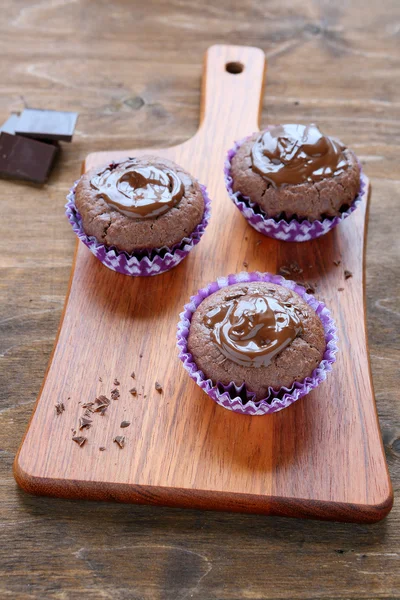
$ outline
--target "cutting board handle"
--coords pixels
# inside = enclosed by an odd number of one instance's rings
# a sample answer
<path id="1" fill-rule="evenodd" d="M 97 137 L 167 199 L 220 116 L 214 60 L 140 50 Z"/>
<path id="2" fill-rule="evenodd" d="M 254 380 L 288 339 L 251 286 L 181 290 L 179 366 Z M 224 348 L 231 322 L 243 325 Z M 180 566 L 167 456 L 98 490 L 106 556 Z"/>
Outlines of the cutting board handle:
<path id="1" fill-rule="evenodd" d="M 261 48 L 230 45 L 214 45 L 209 48 L 205 55 L 202 88 L 199 135 L 206 135 L 215 134 L 215 127 L 218 120 L 219 135 L 224 127 L 231 131 L 233 122 L 239 125 L 233 128 L 247 135 L 259 128 L 259 119 L 261 111 L 266 67 L 265 55 Z"/>

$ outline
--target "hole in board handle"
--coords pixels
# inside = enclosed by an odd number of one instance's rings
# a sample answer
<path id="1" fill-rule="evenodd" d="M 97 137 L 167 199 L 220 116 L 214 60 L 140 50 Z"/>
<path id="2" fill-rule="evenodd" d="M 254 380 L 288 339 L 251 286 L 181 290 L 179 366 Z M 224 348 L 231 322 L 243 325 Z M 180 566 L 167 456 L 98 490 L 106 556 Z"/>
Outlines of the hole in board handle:
<path id="1" fill-rule="evenodd" d="M 244 69 L 244 65 L 241 63 L 236 61 L 234 62 L 230 62 L 225 65 L 225 69 L 228 73 L 233 74 L 240 74 Z"/>

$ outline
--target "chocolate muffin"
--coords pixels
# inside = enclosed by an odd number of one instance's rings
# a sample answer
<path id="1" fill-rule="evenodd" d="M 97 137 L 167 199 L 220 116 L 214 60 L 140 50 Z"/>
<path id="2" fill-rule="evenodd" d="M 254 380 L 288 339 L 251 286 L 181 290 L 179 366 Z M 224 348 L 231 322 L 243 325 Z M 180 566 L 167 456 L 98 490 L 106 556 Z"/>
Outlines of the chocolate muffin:
<path id="1" fill-rule="evenodd" d="M 75 205 L 81 216 L 84 230 L 87 236 L 93 236 L 102 244 L 129 253 L 142 250 L 166 247 L 170 248 L 192 233 L 202 220 L 205 208 L 204 199 L 199 183 L 181 167 L 166 159 L 153 156 L 131 158 L 94 169 L 82 176 L 75 190 Z"/>
<path id="2" fill-rule="evenodd" d="M 188 337 L 188 348 L 196 365 L 214 385 L 218 382 L 227 385 L 232 382 L 239 386 L 245 383 L 247 390 L 255 393 L 257 402 L 267 396 L 269 387 L 276 389 L 283 387 L 290 388 L 294 382 L 305 380 L 321 362 L 326 348 L 323 325 L 316 313 L 297 293 L 283 286 L 265 282 L 250 282 L 231 285 L 221 289 L 204 299 L 193 314 Z"/>
<path id="3" fill-rule="evenodd" d="M 257 204 L 268 217 L 290 220 L 291 218 L 304 219 L 311 221 L 338 216 L 348 209 L 355 199 L 360 189 L 360 170 L 355 154 L 336 139 L 323 135 L 316 125 L 306 125 L 286 124 L 271 127 L 262 132 L 256 132 L 240 145 L 231 162 L 232 189 Z"/>

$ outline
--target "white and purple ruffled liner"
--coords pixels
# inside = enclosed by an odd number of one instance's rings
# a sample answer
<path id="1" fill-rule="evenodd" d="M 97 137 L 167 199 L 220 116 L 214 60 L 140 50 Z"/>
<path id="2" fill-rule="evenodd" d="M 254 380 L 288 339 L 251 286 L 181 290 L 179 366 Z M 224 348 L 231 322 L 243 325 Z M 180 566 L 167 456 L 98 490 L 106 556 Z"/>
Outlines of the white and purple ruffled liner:
<path id="1" fill-rule="evenodd" d="M 336 360 L 335 355 L 337 351 L 337 337 L 335 324 L 327 307 L 311 295 L 307 294 L 305 289 L 297 284 L 278 275 L 256 272 L 243 272 L 221 278 L 198 291 L 196 295 L 192 296 L 189 303 L 185 305 L 178 324 L 177 343 L 179 350 L 179 357 L 190 376 L 216 403 L 229 410 L 246 415 L 263 415 L 284 409 L 308 393 L 326 379 L 327 373 L 332 370 L 332 365 Z M 278 390 L 269 388 L 267 397 L 259 401 L 255 401 L 255 394 L 246 389 L 245 383 L 239 386 L 232 382 L 228 386 L 218 382 L 214 383 L 204 375 L 202 371 L 197 368 L 192 355 L 188 349 L 188 338 L 192 316 L 197 308 L 205 298 L 222 288 L 238 283 L 254 282 L 256 281 L 269 282 L 283 286 L 299 294 L 316 313 L 319 317 L 323 325 L 326 343 L 326 348 L 321 362 L 311 375 L 300 382 L 295 382 L 291 388 L 282 387 Z"/>
<path id="2" fill-rule="evenodd" d="M 250 225 L 255 229 L 264 235 L 287 242 L 302 242 L 317 238 L 325 234 L 349 216 L 361 203 L 366 189 L 365 178 L 362 171 L 360 175 L 360 189 L 358 194 L 348 209 L 339 216 L 313 221 L 292 219 L 288 221 L 284 219 L 277 219 L 267 216 L 257 204 L 253 202 L 247 197 L 240 194 L 240 192 L 233 192 L 233 181 L 231 173 L 231 163 L 232 159 L 236 154 L 239 148 L 250 136 L 234 143 L 234 147 L 229 150 L 227 156 L 224 167 L 224 175 L 226 188 L 231 199 Z"/>
<path id="3" fill-rule="evenodd" d="M 207 193 L 206 187 L 200 184 L 201 191 L 204 199 L 205 208 L 202 221 L 196 227 L 193 232 L 171 248 L 165 247 L 140 251 L 129 254 L 114 247 L 108 247 L 101 243 L 93 236 L 87 236 L 83 228 L 81 216 L 75 205 L 75 190 L 79 180 L 74 183 L 67 197 L 66 215 L 76 235 L 105 266 L 124 275 L 137 276 L 151 276 L 160 274 L 178 265 L 188 254 L 193 247 L 198 244 L 209 222 L 211 211 L 211 201 Z"/>

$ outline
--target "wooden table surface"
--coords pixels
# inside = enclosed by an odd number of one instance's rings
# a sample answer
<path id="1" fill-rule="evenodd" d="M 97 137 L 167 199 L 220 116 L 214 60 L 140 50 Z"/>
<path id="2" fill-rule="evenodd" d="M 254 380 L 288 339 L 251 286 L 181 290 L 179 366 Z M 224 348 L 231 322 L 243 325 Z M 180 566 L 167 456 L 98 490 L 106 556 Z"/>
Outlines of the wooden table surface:
<path id="1" fill-rule="evenodd" d="M 73 144 L 64 144 L 61 157 L 47 185 L 42 188 L 1 181 L 0 335 L 0 598 L 175 599 L 278 599 L 400 598 L 400 504 L 396 498 L 400 480 L 400 361 L 399 182 L 400 120 L 399 78 L 400 5 L 397 0 L 335 2 L 298 0 L 196 2 L 192 0 L 107 3 L 81 0 L 3 1 L 0 28 L 0 121 L 25 106 L 78 111 L 80 115 Z M 370 352 L 379 418 L 395 494 L 394 508 L 386 520 L 373 526 L 329 523 L 127 505 L 65 501 L 29 496 L 17 488 L 12 475 L 12 462 L 30 416 L 52 349 L 68 284 L 75 239 L 63 211 L 65 193 L 79 173 L 82 160 L 89 152 L 106 149 L 171 145 L 189 138 L 197 129 L 203 52 L 214 43 L 234 43 L 259 46 L 267 53 L 268 67 L 262 122 L 317 122 L 327 132 L 339 136 L 357 152 L 373 185 L 367 252 L 367 299 Z"/>

